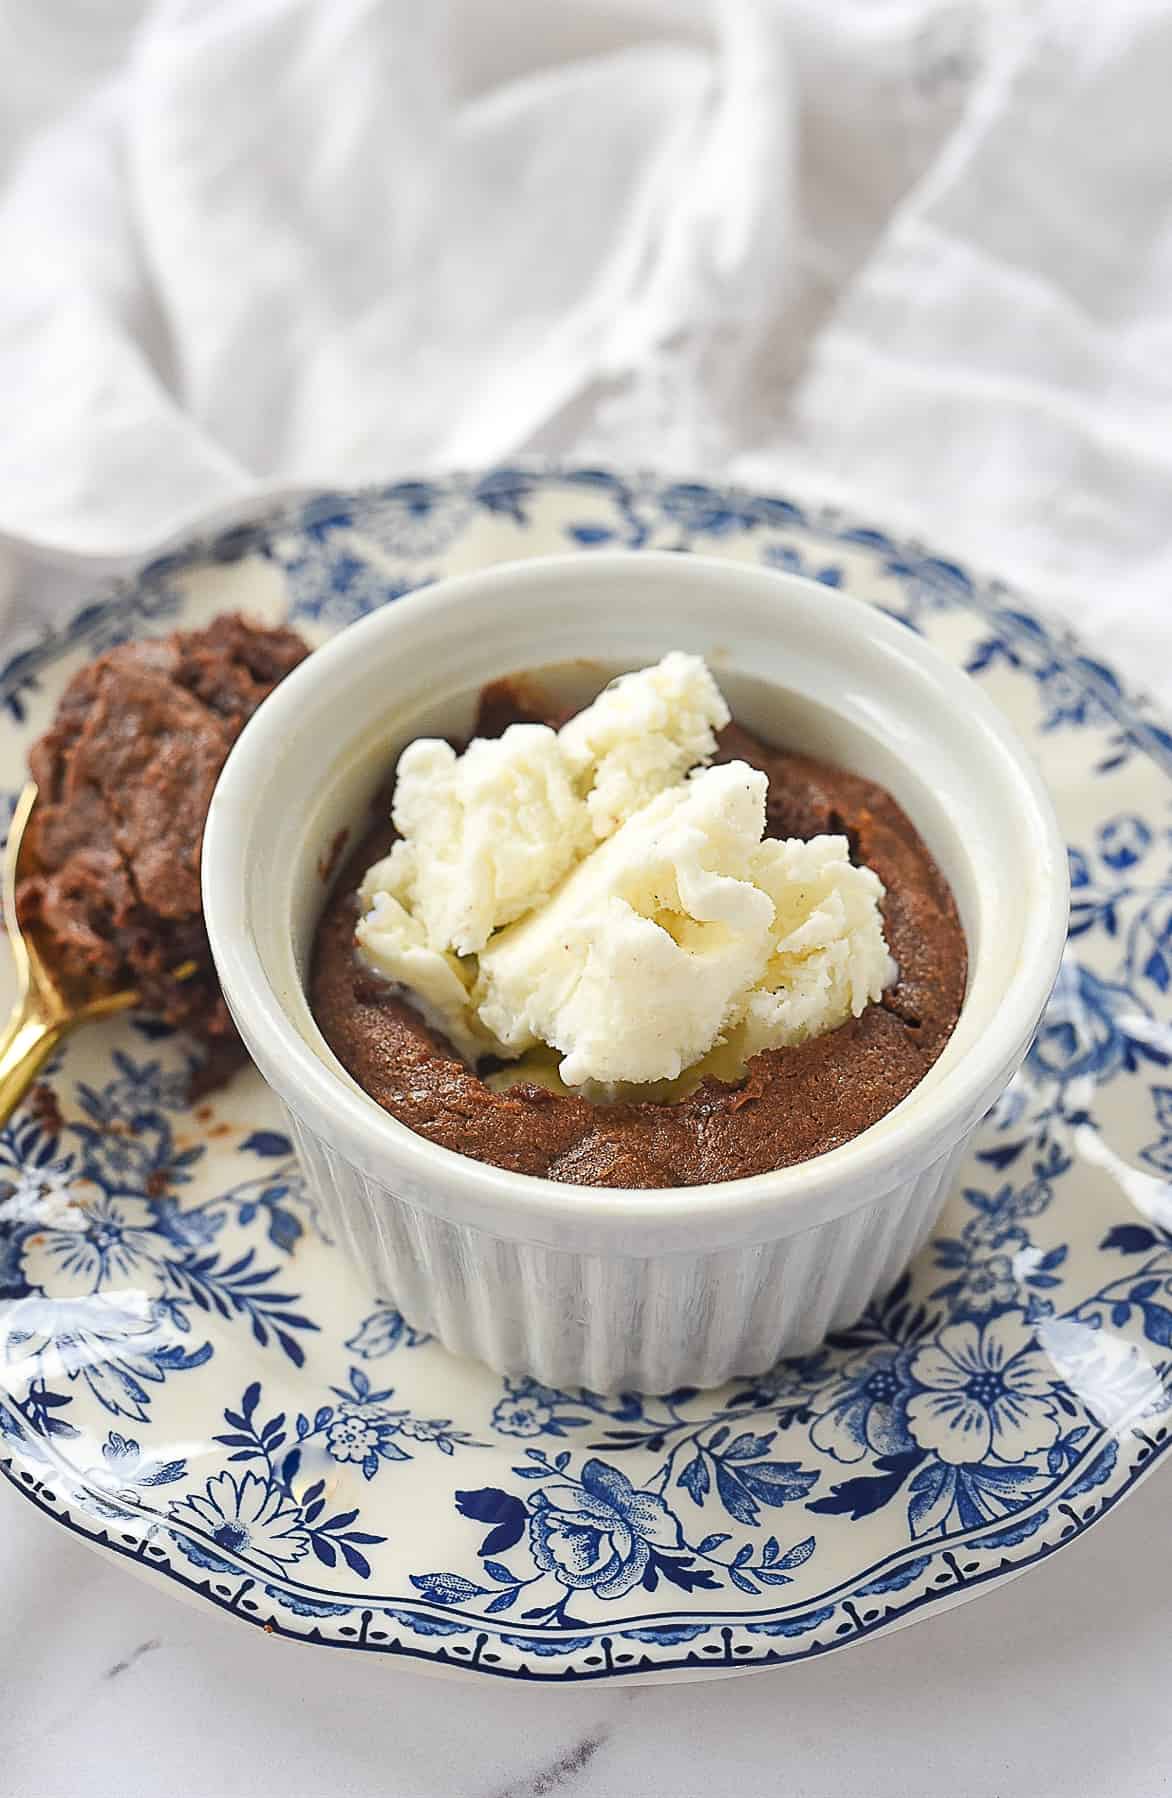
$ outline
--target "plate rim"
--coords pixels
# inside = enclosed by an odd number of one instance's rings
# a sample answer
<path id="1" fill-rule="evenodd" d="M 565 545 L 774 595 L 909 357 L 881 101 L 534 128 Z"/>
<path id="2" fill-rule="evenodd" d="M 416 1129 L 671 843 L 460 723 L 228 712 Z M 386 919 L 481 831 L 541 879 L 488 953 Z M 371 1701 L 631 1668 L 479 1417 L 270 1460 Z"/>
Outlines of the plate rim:
<path id="1" fill-rule="evenodd" d="M 970 574 L 967 562 L 932 555 L 917 538 L 871 528 L 851 509 L 730 484 L 688 482 L 648 471 L 635 477 L 615 467 L 514 463 L 489 470 L 266 496 L 251 518 L 219 528 L 189 527 L 181 540 L 113 584 L 100 575 L 109 597 L 77 608 L 57 627 L 8 641 L 9 654 L 0 672 L 0 703 L 11 709 L 4 682 L 17 662 L 37 673 L 79 648 L 122 608 L 141 617 L 141 592 L 150 580 L 205 564 L 234 561 L 287 525 L 309 522 L 337 508 L 417 489 L 454 492 L 499 478 L 516 477 L 532 485 L 605 483 L 659 495 L 674 491 L 701 492 L 732 507 L 782 505 L 792 513 L 778 525 L 816 536 L 873 547 L 878 543 L 936 561 L 965 578 L 971 609 L 990 614 L 994 596 L 1024 620 L 1038 623 L 1082 689 L 1100 701 L 1141 752 L 1172 777 L 1172 737 L 1160 723 L 1157 707 L 1085 652 L 1076 631 L 1022 600 L 1010 585 Z M 353 1604 L 361 1626 L 324 1635 L 313 1617 L 297 1616 L 294 1628 L 275 1606 L 268 1614 L 239 1609 L 242 1591 L 229 1603 L 213 1591 L 211 1575 L 190 1573 L 169 1556 L 146 1558 L 151 1532 L 134 1548 L 111 1540 L 112 1528 L 71 1502 L 58 1496 L 13 1454 L 0 1458 L 0 1472 L 38 1510 L 99 1551 L 126 1562 L 143 1577 L 271 1633 L 311 1645 L 390 1655 L 472 1676 L 488 1675 L 546 1684 L 715 1677 L 813 1658 L 915 1622 L 1016 1577 L 1083 1535 L 1142 1482 L 1172 1446 L 1172 1434 L 1161 1429 L 1154 1441 L 1139 1435 L 1137 1452 L 1081 1518 L 1068 1507 L 1066 1527 L 1055 1540 L 1036 1541 L 1020 1561 L 993 1566 L 947 1585 L 929 1585 L 900 1607 L 898 1590 L 878 1595 L 884 1601 L 875 1617 L 857 1618 L 839 1638 L 733 1656 L 733 1635 L 753 1626 L 709 1617 L 706 1627 L 720 1630 L 724 1649 L 701 1655 L 694 1646 L 675 1659 L 632 1656 L 629 1664 L 613 1665 L 613 1638 L 638 1625 L 633 1618 L 579 1629 L 604 1651 L 597 1669 L 567 1661 L 559 1666 L 532 1654 L 513 1665 L 497 1665 L 484 1655 L 493 1635 L 480 1623 L 476 1646 L 459 1659 L 440 1636 L 433 1647 L 390 1632 L 369 1640 L 373 1618 L 390 1603 L 417 1606 L 422 1618 L 437 1614 L 418 1600 L 380 1601 L 368 1608 Z M 815 1597 L 803 1608 L 845 1607 L 886 1563 L 915 1553 L 908 1546 L 844 1582 L 855 1590 L 845 1597 Z M 996 1537 L 998 1525 L 988 1524 L 924 1545 L 929 1561 L 950 1552 L 970 1537 Z M 1101 1427 L 1097 1443 L 1124 1439 L 1125 1423 Z M 663 1616 L 663 1626 L 686 1626 L 682 1612 Z M 243 1574 L 248 1589 L 265 1590 L 261 1580 Z M 1049 1503 L 1062 1503 L 1051 1488 Z M 514 1635 L 502 1622 L 499 1635 Z"/>
<path id="2" fill-rule="evenodd" d="M 604 1663 L 596 1669 L 584 1669 L 574 1662 L 556 1667 L 522 1661 L 515 1666 L 494 1665 L 483 1658 L 489 1637 L 484 1629 L 467 1659 L 455 1659 L 442 1645 L 433 1650 L 414 1646 L 403 1638 L 368 1640 L 369 1628 L 380 1606 L 363 1609 L 354 1641 L 323 1635 L 316 1625 L 305 1631 L 285 1626 L 276 1607 L 263 1615 L 239 1609 L 240 1599 L 259 1582 L 244 1575 L 245 1586 L 229 1603 L 171 1558 L 148 1560 L 142 1552 L 151 1541 L 148 1533 L 136 1548 L 110 1540 L 107 1526 L 92 1530 L 79 1523 L 66 1500 L 58 1500 L 29 1470 L 17 1470 L 14 1457 L 0 1461 L 0 1475 L 41 1514 L 100 1553 L 125 1563 L 140 1579 L 199 1607 L 209 1604 L 226 1617 L 307 1647 L 365 1653 L 425 1663 L 470 1677 L 485 1676 L 546 1685 L 614 1682 L 630 1678 L 652 1684 L 682 1674 L 711 1679 L 824 1657 L 925 1620 L 934 1611 L 957 1609 L 987 1591 L 1029 1573 L 1090 1531 L 1145 1481 L 1172 1447 L 1172 1433 L 1137 1456 L 1126 1481 L 1081 1520 L 1068 1509 L 1068 1527 L 1057 1541 L 1047 1542 L 1019 1563 L 1003 1564 L 941 1589 L 927 1588 L 905 1606 L 857 1623 L 842 1639 L 784 1652 L 774 1648 L 737 1660 L 731 1654 L 735 1624 L 720 1625 L 725 1650 L 721 1659 L 700 1657 L 694 1650 L 676 1660 L 641 1657 L 629 1666 L 614 1666 L 612 1632 L 604 1625 L 592 1626 Z M 929 1554 L 951 1553 L 955 1539 L 932 1543 Z"/>

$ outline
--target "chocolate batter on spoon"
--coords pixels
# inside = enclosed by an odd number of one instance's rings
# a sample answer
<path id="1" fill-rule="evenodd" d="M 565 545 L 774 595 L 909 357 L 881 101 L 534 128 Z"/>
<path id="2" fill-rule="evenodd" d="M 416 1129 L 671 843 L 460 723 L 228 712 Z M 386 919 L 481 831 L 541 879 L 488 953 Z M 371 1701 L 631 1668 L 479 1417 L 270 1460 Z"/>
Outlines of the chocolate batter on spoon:
<path id="1" fill-rule="evenodd" d="M 433 1142 L 502 1168 L 578 1184 L 618 1187 L 666 1187 L 735 1179 L 792 1165 L 845 1143 L 887 1113 L 910 1092 L 939 1056 L 958 1018 L 966 982 L 966 946 L 952 895 L 919 835 L 891 796 L 877 784 L 810 758 L 766 746 L 733 723 L 720 734 L 718 761 L 743 760 L 769 776 L 768 835 L 782 837 L 847 834 L 854 860 L 871 865 L 886 887 L 883 928 L 900 976 L 880 1001 L 834 1031 L 755 1056 L 736 1085 L 707 1078 L 685 1099 L 600 1105 L 529 1083 L 496 1092 L 434 1033 L 400 991 L 364 969 L 355 956 L 356 888 L 368 866 L 387 850 L 395 835 L 389 824 L 372 831 L 350 859 L 318 928 L 311 983 L 312 1006 L 326 1040 L 353 1077 L 384 1109 Z M 514 721 L 563 722 L 537 709 L 526 686 L 496 682 L 483 696 L 476 734 L 495 737 Z"/>

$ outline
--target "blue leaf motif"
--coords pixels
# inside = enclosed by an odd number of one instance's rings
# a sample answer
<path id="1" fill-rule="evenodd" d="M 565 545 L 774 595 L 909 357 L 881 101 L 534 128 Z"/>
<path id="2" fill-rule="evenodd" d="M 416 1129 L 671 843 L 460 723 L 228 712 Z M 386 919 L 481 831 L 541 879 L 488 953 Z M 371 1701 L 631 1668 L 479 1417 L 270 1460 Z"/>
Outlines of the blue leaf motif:
<path id="1" fill-rule="evenodd" d="M 816 1470 L 804 1470 L 795 1463 L 757 1463 L 737 1466 L 737 1476 L 755 1497 L 765 1504 L 776 1507 L 805 1498 L 820 1476 Z"/>
<path id="2" fill-rule="evenodd" d="M 472 1490 L 458 1490 L 455 1495 L 456 1507 L 460 1514 L 477 1521 L 497 1523 L 512 1515 L 520 1502 L 497 1487 Z"/>
<path id="3" fill-rule="evenodd" d="M 263 1157 L 272 1158 L 292 1155 L 292 1144 L 288 1137 L 279 1132 L 263 1130 L 259 1130 L 250 1134 L 241 1144 L 242 1149 L 251 1151 Z"/>
<path id="4" fill-rule="evenodd" d="M 792 1570 L 802 1565 L 812 1557 L 817 1543 L 815 1537 L 811 1536 L 802 1540 L 789 1550 L 775 1563 L 779 1569 Z"/>
<path id="5" fill-rule="evenodd" d="M 467 1491 L 458 1491 L 454 1494 L 457 1512 L 473 1520 L 494 1525 L 482 1542 L 479 1551 L 482 1556 L 495 1556 L 505 1552 L 519 1541 L 524 1532 L 527 1518 L 526 1506 L 518 1499 L 496 1487 Z"/>
<path id="6" fill-rule="evenodd" d="M 1162 1347 L 1172 1347 L 1172 1310 L 1145 1300 L 1140 1302 L 1145 1333 L 1149 1340 Z"/>
<path id="7" fill-rule="evenodd" d="M 346 1538 L 338 1538 L 338 1546 L 349 1568 L 360 1577 L 369 1578 L 371 1570 L 370 1565 L 365 1556 Z"/>
<path id="8" fill-rule="evenodd" d="M 1009 1166 L 1019 1158 L 1027 1146 L 1026 1140 L 977 1151 L 979 1159 L 999 1170 Z"/>
<path id="9" fill-rule="evenodd" d="M 922 1449 L 914 1448 L 903 1453 L 876 1457 L 873 1465 L 880 1471 L 875 1475 L 852 1478 L 832 1486 L 831 1495 L 809 1502 L 807 1507 L 811 1512 L 828 1515 L 845 1514 L 857 1520 L 881 1508 L 894 1498 L 907 1476 L 925 1458 Z"/>
<path id="10" fill-rule="evenodd" d="M 723 1452 L 723 1458 L 727 1461 L 739 1461 L 752 1460 L 766 1453 L 773 1441 L 776 1433 L 771 1431 L 767 1434 L 759 1435 L 744 1433 L 736 1437 Z"/>
<path id="11" fill-rule="evenodd" d="M 687 1490 L 696 1505 L 702 1505 L 710 1487 L 710 1478 L 706 1462 L 702 1454 L 697 1452 L 681 1472 L 675 1484 Z"/>
<path id="12" fill-rule="evenodd" d="M 917 1473 L 911 1484 L 911 1497 L 908 1507 L 909 1522 L 914 1534 L 917 1528 L 939 1503 L 955 1478 L 955 1469 L 942 1462 L 932 1461 Z"/>
<path id="13" fill-rule="evenodd" d="M 364 1319 L 355 1335 L 348 1339 L 346 1347 L 366 1361 L 376 1360 L 402 1346 L 411 1348 L 426 1344 L 432 1338 L 409 1325 L 398 1310 L 389 1304 L 381 1303 L 377 1309 Z"/>
<path id="14" fill-rule="evenodd" d="M 139 1484 L 148 1487 L 156 1487 L 175 1482 L 187 1476 L 187 1462 L 183 1458 L 163 1463 L 140 1476 Z"/>
<path id="15" fill-rule="evenodd" d="M 486 1595 L 487 1589 L 459 1575 L 439 1572 L 427 1574 L 410 1576 L 410 1583 L 426 1599 L 444 1605 L 462 1604 L 475 1597 Z"/>
<path id="16" fill-rule="evenodd" d="M 725 1510 L 737 1521 L 747 1525 L 755 1525 L 759 1514 L 758 1508 L 753 1499 L 732 1471 L 721 1462 L 716 1462 L 717 1490 Z"/>
<path id="17" fill-rule="evenodd" d="M 714 1590 L 718 1588 L 717 1578 L 709 1569 L 696 1567 L 690 1560 L 660 1553 L 653 1550 L 650 1555 L 648 1572 L 653 1569 L 671 1584 L 686 1592 L 698 1590 Z M 643 1584 L 649 1583 L 645 1578 Z M 733 1579 L 740 1577 L 734 1574 Z"/>
<path id="18" fill-rule="evenodd" d="M 285 1253 L 291 1254 L 303 1232 L 301 1222 L 294 1213 L 285 1208 L 274 1205 L 269 1208 L 268 1237 L 271 1242 Z"/>
<path id="19" fill-rule="evenodd" d="M 1112 1248 L 1122 1255 L 1146 1255 L 1158 1244 L 1159 1238 L 1155 1231 L 1147 1229 L 1147 1224 L 1113 1224 L 1099 1244 L 1100 1248 Z"/>

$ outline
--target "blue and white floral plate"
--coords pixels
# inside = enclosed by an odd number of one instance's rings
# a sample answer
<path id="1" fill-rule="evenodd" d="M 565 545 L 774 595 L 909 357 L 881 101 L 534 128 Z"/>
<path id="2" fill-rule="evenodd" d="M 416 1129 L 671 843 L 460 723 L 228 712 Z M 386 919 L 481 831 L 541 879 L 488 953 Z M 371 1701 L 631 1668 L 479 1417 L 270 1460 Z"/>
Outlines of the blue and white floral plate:
<path id="1" fill-rule="evenodd" d="M 26 749 L 76 667 L 109 643 L 242 607 L 321 636 L 435 576 L 504 558 L 603 544 L 715 552 L 805 572 L 878 603 L 976 674 L 1036 749 L 1068 833 L 1075 895 L 1070 949 L 1054 1000 L 1024 1071 L 982 1131 L 936 1234 L 888 1300 L 819 1352 L 723 1390 L 608 1399 L 497 1376 L 450 1358 L 363 1285 L 321 1231 L 266 1090 L 251 1072 L 208 1105 L 186 1106 L 186 1046 L 150 1019 L 123 1020 L 78 1036 L 52 1070 L 61 1123 L 43 1101 L 0 1136 L 0 1467 L 31 1502 L 79 1536 L 243 1624 L 332 1648 L 527 1681 L 694 1676 L 815 1656 L 954 1604 L 1041 1561 L 1115 1506 L 1168 1449 L 1172 1383 L 1172 737 L 1104 668 L 997 585 L 844 516 L 779 499 L 594 471 L 502 471 L 316 499 L 158 562 L 0 670 L 4 787 L 16 790 Z"/>

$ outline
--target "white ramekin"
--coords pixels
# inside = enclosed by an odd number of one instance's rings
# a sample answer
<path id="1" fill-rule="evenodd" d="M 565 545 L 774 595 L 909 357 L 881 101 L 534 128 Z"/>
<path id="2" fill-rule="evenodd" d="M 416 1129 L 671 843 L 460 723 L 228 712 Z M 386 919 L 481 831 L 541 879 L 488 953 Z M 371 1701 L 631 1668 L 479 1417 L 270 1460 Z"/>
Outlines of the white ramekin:
<path id="1" fill-rule="evenodd" d="M 284 1105 L 303 1166 L 340 1240 L 412 1324 L 503 1372 L 532 1374 L 550 1385 L 661 1390 L 758 1372 L 849 1322 L 895 1277 L 930 1228 L 973 1127 L 999 1095 L 1026 1053 L 1057 972 L 1067 921 L 1066 854 L 1049 800 L 1026 752 L 986 697 L 916 635 L 874 609 L 805 579 L 699 556 L 640 554 L 573 556 L 505 565 L 443 582 L 389 605 L 341 633 L 289 676 L 244 731 L 215 790 L 202 855 L 207 927 L 226 998 L 253 1059 Z M 781 1172 L 705 1186 L 646 1191 L 587 1188 L 502 1171 L 429 1143 L 383 1111 L 346 1073 L 321 1038 L 306 1002 L 303 977 L 324 892 L 320 868 L 340 827 L 359 828 L 400 747 L 421 732 L 468 730 L 479 686 L 503 673 L 579 662 L 565 677 L 584 699 L 616 670 L 650 663 L 672 647 L 706 655 L 740 720 L 764 736 L 832 759 L 883 782 L 910 814 L 954 888 L 969 946 L 969 988 L 956 1032 L 928 1076 L 889 1115 L 844 1146 Z"/>

